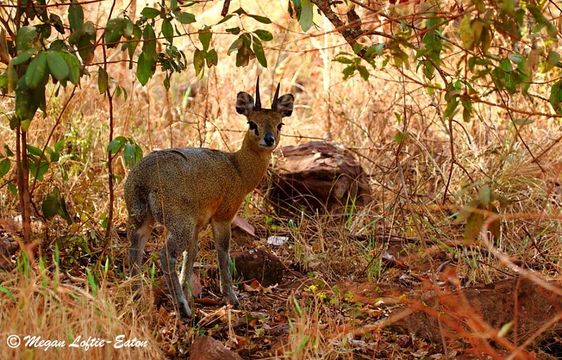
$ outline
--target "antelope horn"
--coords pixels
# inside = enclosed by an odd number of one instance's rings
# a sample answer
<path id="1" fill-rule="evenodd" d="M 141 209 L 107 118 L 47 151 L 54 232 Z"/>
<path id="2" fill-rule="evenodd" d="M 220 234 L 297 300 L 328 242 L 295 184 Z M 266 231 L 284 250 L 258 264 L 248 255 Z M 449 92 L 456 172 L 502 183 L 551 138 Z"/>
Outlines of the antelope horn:
<path id="1" fill-rule="evenodd" d="M 259 76 L 257 77 L 256 88 L 256 98 L 254 108 L 254 110 L 261 110 L 261 102 L 259 88 Z"/>
<path id="2" fill-rule="evenodd" d="M 276 110 L 278 100 L 279 96 L 280 87 L 280 83 L 278 83 L 274 96 L 272 102 L 272 109 L 275 110 Z"/>

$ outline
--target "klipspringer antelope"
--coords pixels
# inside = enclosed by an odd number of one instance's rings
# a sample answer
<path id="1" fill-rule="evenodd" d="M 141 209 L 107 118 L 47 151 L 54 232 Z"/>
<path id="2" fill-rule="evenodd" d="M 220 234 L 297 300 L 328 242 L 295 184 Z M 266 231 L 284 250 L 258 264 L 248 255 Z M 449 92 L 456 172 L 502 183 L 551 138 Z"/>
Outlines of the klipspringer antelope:
<path id="1" fill-rule="evenodd" d="M 292 115 L 294 98 L 290 93 L 279 97 L 279 84 L 272 101 L 271 109 L 262 108 L 260 97 L 258 77 L 256 85 L 256 99 L 246 92 L 238 92 L 235 110 L 246 117 L 249 126 L 240 149 L 232 153 L 205 148 L 176 148 L 154 151 L 142 159 L 130 172 L 125 184 L 125 200 L 129 215 L 128 222 L 128 236 L 130 241 L 129 260 L 131 275 L 136 275 L 142 267 L 144 247 L 151 233 L 152 225 L 157 221 L 167 228 L 169 235 L 160 253 L 160 260 L 170 294 L 184 316 L 191 317 L 191 311 L 187 299 L 191 299 L 191 284 L 194 262 L 198 248 L 198 234 L 207 224 L 211 224 L 217 251 L 222 293 L 230 304 L 239 305 L 237 297 L 233 290 L 232 279 L 229 269 L 229 247 L 231 235 L 231 223 L 246 195 L 256 187 L 266 172 L 273 151 L 279 142 L 283 118 Z M 176 258 L 185 251 L 179 279 L 176 270 Z"/>

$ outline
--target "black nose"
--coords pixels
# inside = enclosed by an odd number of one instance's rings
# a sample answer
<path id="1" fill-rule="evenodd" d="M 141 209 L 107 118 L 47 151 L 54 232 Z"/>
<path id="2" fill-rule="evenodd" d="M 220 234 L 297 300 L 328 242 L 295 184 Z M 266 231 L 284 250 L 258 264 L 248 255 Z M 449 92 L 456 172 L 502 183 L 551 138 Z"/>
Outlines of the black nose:
<path id="1" fill-rule="evenodd" d="M 265 142 L 267 146 L 271 146 L 275 144 L 275 139 L 272 134 L 268 133 L 264 136 L 264 142 Z"/>

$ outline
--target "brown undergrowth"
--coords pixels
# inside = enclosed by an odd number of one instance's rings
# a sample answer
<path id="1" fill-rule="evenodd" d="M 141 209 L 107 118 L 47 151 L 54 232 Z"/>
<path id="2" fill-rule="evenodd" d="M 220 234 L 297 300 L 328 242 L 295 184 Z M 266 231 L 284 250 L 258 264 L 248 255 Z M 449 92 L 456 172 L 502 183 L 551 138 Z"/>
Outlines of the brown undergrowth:
<path id="1" fill-rule="evenodd" d="M 224 308 L 218 290 L 214 251 L 208 230 L 203 233 L 197 269 L 203 288 L 192 323 L 179 321 L 169 300 L 163 294 L 157 255 L 165 235 L 159 227 L 147 247 L 143 291 L 134 299 L 130 280 L 125 275 L 127 243 L 124 234 L 126 217 L 122 185 L 128 171 L 120 158 L 116 162 L 115 229 L 108 242 L 103 237 L 108 204 L 106 183 L 107 101 L 98 94 L 95 77 L 81 85 L 62 116 L 61 125 L 53 129 L 53 141 L 65 142 L 60 161 L 52 164 L 32 196 L 37 205 L 55 186 L 61 190 L 73 220 L 71 225 L 59 218 L 43 222 L 39 212 L 34 214 L 35 258 L 30 264 L 20 252 L 10 257 L 11 269 L 0 271 L 0 353 L 21 358 L 185 357 L 195 336 L 209 333 L 245 358 L 340 359 L 486 358 L 560 356 L 560 349 L 546 340 L 560 340 L 560 280 L 562 245 L 560 166 L 562 155 L 560 122 L 554 118 L 517 114 L 529 120 L 516 129 L 503 107 L 477 104 L 472 122 L 454 122 L 452 154 L 448 127 L 442 113 L 445 103 L 410 79 L 421 76 L 413 69 L 373 71 L 369 82 L 356 77 L 342 82 L 341 65 L 328 60 L 338 53 L 341 42 L 334 33 L 305 38 L 281 10 L 271 15 L 278 30 L 268 55 L 275 66 L 265 72 L 254 64 L 240 70 L 228 56 L 198 80 L 191 70 L 178 76 L 167 93 L 157 75 L 144 89 L 132 81 L 133 74 L 119 63 L 108 68 L 111 78 L 127 90 L 127 97 L 115 97 L 115 134 L 133 138 L 145 151 L 174 146 L 202 146 L 234 151 L 240 144 L 245 121 L 234 112 L 235 92 L 251 89 L 260 71 L 266 99 L 279 80 L 284 91 L 296 94 L 296 111 L 283 128 L 283 146 L 322 138 L 341 143 L 354 152 L 370 178 L 373 202 L 365 208 L 350 207 L 336 220 L 327 215 L 302 213 L 287 217 L 276 216 L 259 191 L 250 196 L 239 213 L 257 228 L 258 240 L 235 231 L 233 249 L 268 248 L 287 266 L 282 284 L 271 287 L 239 282 L 241 309 Z M 533 282 L 550 302 L 540 303 L 548 316 L 526 333 L 516 320 L 505 317 L 497 324 L 463 302 L 462 294 L 475 292 L 471 288 L 516 278 Z M 149 341 L 147 347 L 114 349 L 113 345 L 88 349 L 7 349 L 6 337 L 12 334 L 73 342 L 78 336 L 113 340 L 117 335 Z M 488 193 L 496 211 L 485 215 L 499 218 L 499 232 L 494 237 L 479 228 L 474 239 L 466 239 L 466 207 Z M 42 147 L 71 91 L 49 89 L 47 116 L 34 119 L 29 143 Z M 17 200 L 3 179 L 0 183 L 0 241 L 12 241 L 20 236 Z M 417 325 L 440 319 L 427 335 L 400 325 L 401 318 L 416 311 L 424 315 Z M 5 120 L 0 123 L 0 152 L 5 144 L 13 149 L 13 134 Z M 271 235 L 287 235 L 290 241 L 280 247 L 266 246 L 265 239 Z M 523 109 L 536 107 L 527 98 L 513 96 L 509 107 Z M 216 38 L 215 48 L 226 51 L 229 42 Z M 12 99 L 2 98 L 2 106 L 13 107 Z M 541 94 L 541 84 L 534 84 L 530 90 Z M 535 313 L 516 312 L 514 316 L 535 316 Z M 248 6 L 263 11 L 259 2 Z M 209 8 L 202 18 L 215 15 Z M 438 294 L 429 301 L 424 293 Z"/>

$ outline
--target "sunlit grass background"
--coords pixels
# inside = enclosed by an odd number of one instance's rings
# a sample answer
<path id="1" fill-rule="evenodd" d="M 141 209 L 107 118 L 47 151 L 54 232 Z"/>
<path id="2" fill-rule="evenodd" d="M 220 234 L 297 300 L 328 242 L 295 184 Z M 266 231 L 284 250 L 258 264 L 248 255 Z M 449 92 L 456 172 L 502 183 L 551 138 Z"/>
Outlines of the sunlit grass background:
<path id="1" fill-rule="evenodd" d="M 380 260 L 389 244 L 375 239 L 398 237 L 419 239 L 419 243 L 403 243 L 403 252 L 413 263 L 427 263 L 434 271 L 443 261 L 431 255 L 444 252 L 457 263 L 457 273 L 465 285 L 490 282 L 504 277 L 510 269 L 479 247 L 458 249 L 449 245 L 463 240 L 463 224 L 455 219 L 460 208 L 476 198 L 481 187 L 488 186 L 496 194 L 502 221 L 500 238 L 495 240 L 495 248 L 548 277 L 556 276 L 552 269 L 560 269 L 562 249 L 559 199 L 562 146 L 553 142 L 561 135 L 559 119 L 515 113 L 516 118 L 534 120 L 519 128 L 520 134 L 547 173 L 543 174 L 520 139 L 505 109 L 477 103 L 471 122 L 454 122 L 455 165 L 448 186 L 447 200 L 443 201 L 452 160 L 448 124 L 443 115 L 444 99 L 417 83 L 424 81 L 413 65 L 400 71 L 389 66 L 372 71 L 368 82 L 356 76 L 344 81 L 341 64 L 331 60 L 341 51 L 350 51 L 322 17 L 315 17 L 317 27 L 308 34 L 301 33 L 296 21 L 288 16 L 285 1 L 265 2 L 243 1 L 241 5 L 249 12 L 270 16 L 273 22 L 269 27 L 246 18 L 242 26 L 266 28 L 274 33 L 274 40 L 265 44 L 269 68 L 264 69 L 253 59 L 248 67 L 236 68 L 234 56 L 225 55 L 234 38 L 216 26 L 212 44 L 219 53 L 219 64 L 197 78 L 192 67 L 174 76 L 170 92 L 162 86 L 163 74 L 158 74 L 144 87 L 140 87 L 126 61 L 110 64 L 108 70 L 112 84 L 121 86 L 128 95 L 114 97 L 115 134 L 133 138 L 146 153 L 159 148 L 197 146 L 233 151 L 239 147 L 246 127 L 245 119 L 234 111 L 237 91 L 253 92 L 257 75 L 261 76 L 262 102 L 268 105 L 277 82 L 281 83 L 281 93 L 294 93 L 297 107 L 283 130 L 282 145 L 298 144 L 311 140 L 324 139 L 338 142 L 355 152 L 371 181 L 374 202 L 366 208 L 353 211 L 345 223 L 336 225 L 324 216 L 304 216 L 293 221 L 299 226 L 288 228 L 286 219 L 280 219 L 275 229 L 265 227 L 263 198 L 257 194 L 245 208 L 251 223 L 265 232 L 287 233 L 292 237 L 287 259 L 303 266 L 313 278 L 325 281 L 327 289 L 338 281 L 360 279 L 383 282 L 386 275 Z M 117 179 L 114 223 L 116 230 L 108 244 L 103 237 L 108 205 L 106 155 L 108 139 L 108 100 L 97 89 L 97 66 L 88 66 L 89 78 L 83 79 L 54 132 L 52 143 L 64 139 L 66 143 L 61 161 L 53 163 L 33 195 L 37 204 L 55 187 L 60 188 L 75 222 L 70 225 L 58 218 L 45 225 L 36 217 L 33 226 L 35 238 L 43 243 L 45 265 L 0 272 L 3 292 L 0 296 L 0 334 L 40 334 L 43 338 L 68 339 L 77 335 L 110 338 L 120 334 L 149 340 L 149 348 L 120 350 L 110 348 L 92 349 L 86 354 L 95 358 L 140 356 L 147 357 L 170 356 L 169 344 L 197 335 L 197 331 L 181 332 L 186 327 L 170 317 L 163 321 L 149 288 L 140 301 L 132 300 L 130 283 L 123 275 L 127 242 L 123 235 L 126 213 L 123 198 L 123 181 L 128 173 L 120 156 L 114 164 Z M 286 305 L 292 319 L 284 357 L 300 358 L 345 356 L 351 345 L 337 339 L 342 330 L 342 319 L 326 310 L 324 302 L 316 300 L 301 310 L 290 297 Z M 48 87 L 48 114 L 37 115 L 31 126 L 28 143 L 42 147 L 72 90 Z M 0 224 L 8 234 L 19 226 L 17 197 L 11 194 L 3 179 L 0 183 Z M 8 349 L 2 338 L 0 352 L 24 358 L 85 357 L 83 352 Z M 194 6 L 199 24 L 214 24 L 220 20 L 221 1 Z M 507 105 L 513 108 L 544 113 L 552 112 L 544 102 L 534 103 L 515 95 Z M 86 18 L 104 24 L 110 2 L 87 5 Z M 6 120 L 0 123 L 0 144 L 14 148 L 14 134 Z M 175 39 L 190 60 L 197 36 Z M 202 264 L 215 264 L 211 246 L 204 246 L 200 256 Z M 14 107 L 11 98 L 2 98 L 3 113 Z M 51 257 L 55 242 L 62 252 L 58 262 Z M 114 49 L 109 60 L 126 59 L 125 55 Z M 146 273 L 154 272 L 155 258 L 148 258 Z M 149 252 L 157 250 L 162 238 L 149 243 Z M 533 94 L 545 91 L 544 85 L 532 85 Z M 124 8 L 129 2 L 117 2 L 116 13 Z M 365 236 L 372 241 L 357 241 L 356 236 Z M 490 96 L 488 101 L 499 104 L 501 100 Z M 88 279 L 86 267 L 95 277 Z M 13 169 L 7 178 L 15 178 Z M 206 232 L 202 241 L 208 243 Z"/>

